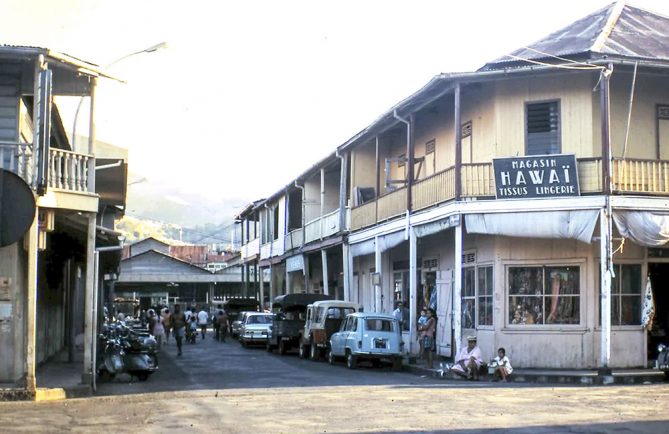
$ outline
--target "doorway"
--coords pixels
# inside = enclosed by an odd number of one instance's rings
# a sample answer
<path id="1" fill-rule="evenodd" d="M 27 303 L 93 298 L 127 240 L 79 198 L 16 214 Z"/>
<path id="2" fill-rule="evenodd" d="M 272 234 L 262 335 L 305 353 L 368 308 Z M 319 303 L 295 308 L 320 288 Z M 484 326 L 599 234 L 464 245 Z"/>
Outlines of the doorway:
<path id="1" fill-rule="evenodd" d="M 649 263 L 649 276 L 651 281 L 655 310 L 655 314 L 652 327 L 648 333 L 648 348 L 648 360 L 654 360 L 657 356 L 657 347 L 659 343 L 669 344 L 669 290 L 666 289 L 669 287 L 669 263 Z"/>

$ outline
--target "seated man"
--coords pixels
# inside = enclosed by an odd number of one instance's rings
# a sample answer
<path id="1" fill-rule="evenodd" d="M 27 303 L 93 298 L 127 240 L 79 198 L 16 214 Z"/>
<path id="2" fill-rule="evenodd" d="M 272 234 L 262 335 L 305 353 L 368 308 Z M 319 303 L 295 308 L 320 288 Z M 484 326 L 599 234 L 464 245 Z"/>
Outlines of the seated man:
<path id="1" fill-rule="evenodd" d="M 479 371 L 482 361 L 482 355 L 481 351 L 477 345 L 476 336 L 471 336 L 467 338 L 468 343 L 467 347 L 463 347 L 458 353 L 455 359 L 455 363 L 451 369 L 452 372 L 467 379 L 478 380 L 479 376 Z"/>

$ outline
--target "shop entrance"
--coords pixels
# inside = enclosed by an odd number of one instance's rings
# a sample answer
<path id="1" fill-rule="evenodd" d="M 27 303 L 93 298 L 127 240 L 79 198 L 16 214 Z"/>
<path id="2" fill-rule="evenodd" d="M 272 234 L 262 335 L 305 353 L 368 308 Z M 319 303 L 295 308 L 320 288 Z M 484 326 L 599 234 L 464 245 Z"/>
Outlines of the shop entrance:
<path id="1" fill-rule="evenodd" d="M 657 347 L 659 343 L 669 344 L 669 263 L 649 263 L 649 274 L 651 281 L 652 288 L 655 307 L 655 314 L 652 328 L 648 333 L 648 360 L 655 360 L 657 356 Z"/>

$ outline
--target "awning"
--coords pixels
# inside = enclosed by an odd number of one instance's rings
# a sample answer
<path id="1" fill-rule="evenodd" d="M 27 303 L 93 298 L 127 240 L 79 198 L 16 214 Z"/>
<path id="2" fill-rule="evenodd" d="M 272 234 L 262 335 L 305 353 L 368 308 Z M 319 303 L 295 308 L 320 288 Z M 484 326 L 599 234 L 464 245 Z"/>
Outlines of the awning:
<path id="1" fill-rule="evenodd" d="M 618 230 L 622 236 L 631 240 L 636 244 L 647 247 L 656 247 L 666 244 L 669 240 L 669 214 L 658 213 L 645 211 L 614 211 L 613 216 L 614 221 Z"/>
<path id="2" fill-rule="evenodd" d="M 456 226 L 460 223 L 460 215 L 453 215 L 446 218 L 440 220 L 417 226 L 414 229 L 415 235 L 419 238 L 435 234 L 439 232 L 443 231 Z"/>
<path id="3" fill-rule="evenodd" d="M 405 231 L 403 230 L 402 230 L 388 234 L 382 235 L 357 243 L 350 245 L 350 254 L 354 257 L 375 253 L 376 247 L 376 240 L 378 240 L 379 246 L 379 250 L 382 252 L 390 249 L 400 244 L 405 241 Z"/>
<path id="4" fill-rule="evenodd" d="M 575 239 L 587 243 L 591 243 L 592 237 L 599 215 L 599 210 L 577 210 L 573 211 L 557 211 L 489 214 L 471 214 L 465 216 L 466 229 L 468 233 L 474 233 L 515 237 L 561 239 Z"/>

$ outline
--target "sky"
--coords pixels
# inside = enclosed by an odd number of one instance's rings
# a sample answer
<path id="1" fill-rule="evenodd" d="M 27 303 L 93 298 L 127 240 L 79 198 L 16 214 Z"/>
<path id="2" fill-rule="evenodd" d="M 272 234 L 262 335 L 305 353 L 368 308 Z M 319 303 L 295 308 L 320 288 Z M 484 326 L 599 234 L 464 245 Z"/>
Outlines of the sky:
<path id="1" fill-rule="evenodd" d="M 119 58 L 163 41 L 169 48 L 131 56 L 109 67 L 108 72 L 125 80 L 126 84 L 101 79 L 96 96 L 96 126 L 98 139 L 129 149 L 130 182 L 147 179 L 128 188 L 145 188 L 142 184 L 158 186 L 171 201 L 186 203 L 195 199 L 226 204 L 231 214 L 250 201 L 271 195 L 441 72 L 470 71 L 497 57 L 529 44 L 611 2 L 603 0 L 520 1 L 343 0 L 329 1 L 259 0 L 255 1 L 145 0 L 0 0 L 3 16 L 0 43 L 46 47 L 104 66 Z M 636 0 L 628 3 L 669 16 L 669 0 Z M 85 118 L 79 118 L 78 131 L 84 130 Z"/>

